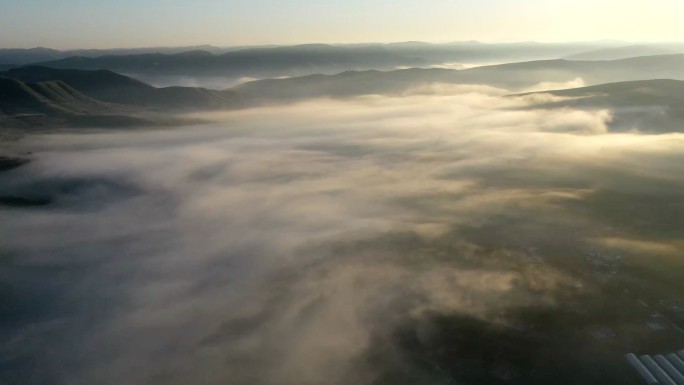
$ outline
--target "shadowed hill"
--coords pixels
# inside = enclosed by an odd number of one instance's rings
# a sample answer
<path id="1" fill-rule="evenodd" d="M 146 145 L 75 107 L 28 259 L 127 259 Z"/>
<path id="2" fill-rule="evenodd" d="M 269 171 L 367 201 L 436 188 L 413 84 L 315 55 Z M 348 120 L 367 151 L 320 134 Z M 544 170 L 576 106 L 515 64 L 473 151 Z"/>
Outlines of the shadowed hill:
<path id="1" fill-rule="evenodd" d="M 166 125 L 196 123 L 180 117 L 178 112 L 234 108 L 244 106 L 244 102 L 232 91 L 219 91 L 200 88 L 182 87 L 157 88 L 131 78 L 106 70 L 91 71 L 79 70 L 65 70 L 34 66 L 28 66 L 0 73 L 3 80 L 0 91 L 0 110 L 2 114 L 0 126 L 41 127 L 62 126 L 66 125 L 103 127 L 160 124 Z"/>
<path id="2" fill-rule="evenodd" d="M 63 82 L 55 81 L 36 83 L 27 83 L 14 79 L 0 78 L 0 126 L 11 127 L 25 127 L 34 128 L 65 125 L 76 126 L 124 126 L 150 124 L 150 122 L 140 118 L 124 114 L 121 108 L 95 100 L 82 94 Z"/>
<path id="3" fill-rule="evenodd" d="M 108 106 L 84 95 L 62 82 L 56 81 L 37 83 L 25 83 L 16 79 L 0 78 L 0 110 L 7 114 L 35 113 L 71 115 L 76 113 L 95 112 L 102 113 L 112 110 Z"/>
<path id="4" fill-rule="evenodd" d="M 28 82 L 62 81 L 82 93 L 93 98 L 107 102 L 138 107 L 165 109 L 171 108 L 182 109 L 203 109 L 226 108 L 234 106 L 238 103 L 237 97 L 231 92 L 222 92 L 200 88 L 180 87 L 157 88 L 123 75 L 107 70 L 90 71 L 69 69 L 58 69 L 36 66 L 29 66 L 10 70 L 0 74 L 2 76 Z"/>

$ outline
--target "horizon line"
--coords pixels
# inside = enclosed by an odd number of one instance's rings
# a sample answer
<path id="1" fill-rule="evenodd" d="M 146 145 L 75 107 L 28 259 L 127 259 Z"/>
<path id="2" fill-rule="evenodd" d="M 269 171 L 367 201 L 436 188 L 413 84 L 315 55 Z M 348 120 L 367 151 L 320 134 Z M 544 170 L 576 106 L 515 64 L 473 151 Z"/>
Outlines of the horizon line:
<path id="1" fill-rule="evenodd" d="M 208 47 L 222 49 L 231 49 L 242 48 L 246 49 L 255 48 L 262 48 L 291 47 L 313 45 L 338 46 L 365 45 L 380 45 L 403 44 L 413 43 L 420 44 L 442 45 L 455 44 L 480 44 L 487 45 L 510 44 L 610 44 L 608 43 L 631 45 L 646 44 L 675 44 L 679 43 L 684 44 L 684 40 L 630 40 L 608 39 L 584 40 L 556 40 L 552 41 L 536 40 L 474 40 L 448 41 L 434 41 L 412 40 L 377 42 L 379 41 L 359 42 L 348 42 L 326 43 L 321 42 L 295 43 L 266 43 L 248 44 L 220 45 L 208 43 L 170 45 L 148 46 L 123 46 L 101 47 L 56 48 L 40 45 L 36 46 L 12 47 L 0 47 L 0 49 L 7 50 L 21 50 L 44 49 L 59 51 L 100 50 L 154 49 L 192 48 L 197 47 Z"/>

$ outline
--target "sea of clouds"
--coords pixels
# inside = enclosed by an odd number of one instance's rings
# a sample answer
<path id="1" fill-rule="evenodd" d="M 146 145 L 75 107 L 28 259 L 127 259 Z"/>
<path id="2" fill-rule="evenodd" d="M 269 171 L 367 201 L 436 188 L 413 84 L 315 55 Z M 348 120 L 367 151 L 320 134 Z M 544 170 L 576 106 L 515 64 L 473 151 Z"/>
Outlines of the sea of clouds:
<path id="1" fill-rule="evenodd" d="M 601 188 L 662 193 L 639 182 L 641 174 L 675 185 L 683 167 L 684 141 L 681 135 L 610 134 L 611 110 L 533 109 L 528 107 L 552 96 L 505 97 L 509 92 L 491 87 L 428 85 L 394 97 L 368 96 L 345 100 L 322 100 L 228 112 L 198 114 L 212 124 L 169 129 L 63 133 L 25 137 L 18 145 L 32 153 L 32 163 L 0 175 L 0 195 L 47 199 L 48 205 L 29 207 L 2 207 L 0 258 L 0 327 L 0 373 L 9 383 L 40 384 L 372 384 L 386 371 L 407 365 L 392 333 L 409 324 L 418 329 L 431 314 L 453 314 L 505 325 L 504 310 L 524 306 L 553 306 L 558 289 L 577 286 L 577 278 L 544 264 L 520 269 L 517 250 L 491 250 L 458 230 L 484 228 L 507 220 L 515 229 L 575 228 L 573 236 L 626 245 L 650 245 L 637 239 L 600 238 L 604 225 L 573 212 L 569 207 Z M 382 355 L 380 362 L 368 359 L 369 352 Z"/>

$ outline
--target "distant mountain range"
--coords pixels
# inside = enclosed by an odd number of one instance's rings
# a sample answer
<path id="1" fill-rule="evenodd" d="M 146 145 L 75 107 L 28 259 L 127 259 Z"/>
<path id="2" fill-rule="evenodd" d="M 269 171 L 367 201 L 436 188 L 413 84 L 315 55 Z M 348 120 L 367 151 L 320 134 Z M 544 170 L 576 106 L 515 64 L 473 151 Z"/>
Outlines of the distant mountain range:
<path id="1" fill-rule="evenodd" d="M 88 57 L 94 57 L 110 55 L 129 55 L 155 53 L 166 54 L 172 54 L 200 50 L 215 53 L 220 53 L 227 52 L 232 49 L 215 47 L 210 45 L 202 45 L 198 46 L 166 47 L 134 48 L 102 49 L 57 50 L 43 47 L 39 47 L 27 49 L 0 49 L 0 64 L 25 65 L 40 62 L 62 59 L 75 56 Z"/>
<path id="2" fill-rule="evenodd" d="M 230 52 L 240 51 L 297 50 L 308 47 L 326 47 L 343 51 L 351 49 L 372 47 L 383 48 L 393 53 L 421 57 L 428 61 L 437 61 L 457 59 L 477 60 L 477 61 L 509 58 L 513 55 L 519 58 L 537 59 L 542 58 L 560 57 L 592 50 L 623 46 L 628 43 L 603 41 L 595 42 L 565 43 L 538 43 L 532 42 L 487 44 L 474 41 L 434 44 L 414 41 L 384 44 L 378 43 L 350 44 L 314 44 L 287 46 L 266 45 L 254 46 L 220 47 L 208 45 L 169 47 L 58 50 L 41 47 L 26 49 L 0 49 L 0 64 L 22 65 L 61 59 L 77 56 L 86 57 L 114 56 L 148 54 L 175 54 L 194 51 L 204 51 L 218 55 Z"/>
<path id="3" fill-rule="evenodd" d="M 163 54 L 151 54 L 116 56 L 103 56 L 94 58 L 74 57 L 41 63 L 37 65 L 55 68 L 67 68 L 92 70 L 99 69 L 106 69 L 144 79 L 153 79 L 163 77 L 222 77 L 226 78 L 299 76 L 314 73 L 336 73 L 351 69 L 368 69 L 373 68 L 390 70 L 400 66 L 414 67 L 427 65 L 426 61 L 418 58 L 399 55 L 381 47 L 336 47 L 324 45 L 308 45 L 293 47 L 250 49 L 215 55 L 207 51 L 192 51 L 169 55 Z"/>
<path id="4" fill-rule="evenodd" d="M 336 47 L 325 45 L 303 45 L 292 47 L 246 49 L 217 55 L 205 50 L 197 50 L 174 54 L 109 55 L 92 58 L 79 56 L 39 63 L 38 65 L 54 68 L 83 69 L 91 70 L 104 69 L 140 77 L 167 77 L 171 76 L 222 77 L 236 78 L 243 77 L 264 77 L 297 76 L 313 73 L 337 73 L 345 70 L 377 68 L 382 69 L 393 69 L 400 65 L 412 67 L 427 65 L 426 60 L 397 54 L 383 47 L 370 46 L 358 47 Z"/>
<path id="5" fill-rule="evenodd" d="M 659 47 L 644 45 L 637 45 L 633 46 L 619 47 L 600 49 L 568 56 L 563 59 L 572 60 L 614 60 L 642 56 L 660 55 L 678 53 L 684 51 L 673 51 Z"/>
<path id="6" fill-rule="evenodd" d="M 0 70 L 31 64 L 64 69 L 106 69 L 133 76 L 139 79 L 157 84 L 173 84 L 172 77 L 209 78 L 219 77 L 228 79 L 292 77 L 314 74 L 332 74 L 352 70 L 389 70 L 412 67 L 453 66 L 459 64 L 480 64 L 560 58 L 581 53 L 620 47 L 624 43 L 608 42 L 568 43 L 557 44 L 528 42 L 524 43 L 485 44 L 477 42 L 463 42 L 439 44 L 416 42 L 385 44 L 356 44 L 338 45 L 312 44 L 292 46 L 270 46 L 221 48 L 209 46 L 99 50 L 82 50 L 60 51 L 43 48 L 25 49 L 0 49 Z"/>
<path id="7" fill-rule="evenodd" d="M 642 44 L 603 48 L 599 49 L 567 56 L 563 59 L 574 60 L 614 60 L 642 56 L 647 56 L 684 53 L 684 44 L 680 43 L 670 43 L 668 44 Z"/>
<path id="8" fill-rule="evenodd" d="M 526 87 L 530 85 L 545 82 L 559 82 L 571 80 L 580 77 L 589 85 L 612 82 L 661 78 L 684 79 L 684 54 L 646 56 L 615 60 L 597 61 L 586 61 L 552 60 L 516 63 L 474 68 L 461 72 L 471 82 L 489 84 L 515 88 Z"/>

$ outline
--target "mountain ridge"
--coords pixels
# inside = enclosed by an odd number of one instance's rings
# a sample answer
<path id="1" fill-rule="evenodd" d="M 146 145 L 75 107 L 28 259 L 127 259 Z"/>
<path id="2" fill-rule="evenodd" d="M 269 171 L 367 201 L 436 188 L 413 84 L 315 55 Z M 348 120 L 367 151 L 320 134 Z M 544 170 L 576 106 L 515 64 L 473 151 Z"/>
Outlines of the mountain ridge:
<path id="1" fill-rule="evenodd" d="M 34 83 L 28 83 L 15 79 L 0 77 L 0 125 L 15 127 L 74 126 L 124 126 L 152 124 L 150 121 L 122 113 L 122 109 L 116 106 L 107 104 L 84 95 L 63 82 L 57 81 Z"/>
<path id="2" fill-rule="evenodd" d="M 135 79 L 107 70 L 96 70 L 92 71 L 71 69 L 57 69 L 39 66 L 25 66 L 0 73 L 1 76 L 28 82 L 62 81 L 82 93 L 96 99 L 112 103 L 141 107 L 163 109 L 173 108 L 180 109 L 192 109 L 205 108 L 209 109 L 230 107 L 239 103 L 235 94 L 230 91 L 219 91 L 193 87 L 173 87 L 157 88 Z"/>

